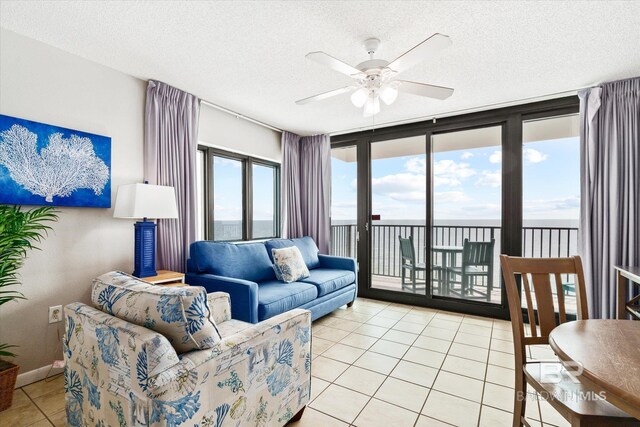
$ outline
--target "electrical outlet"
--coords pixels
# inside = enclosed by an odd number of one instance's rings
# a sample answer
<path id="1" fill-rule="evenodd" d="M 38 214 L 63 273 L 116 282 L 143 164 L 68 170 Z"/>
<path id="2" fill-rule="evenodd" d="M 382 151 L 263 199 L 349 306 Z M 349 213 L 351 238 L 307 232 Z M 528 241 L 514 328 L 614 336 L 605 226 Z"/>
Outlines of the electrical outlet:
<path id="1" fill-rule="evenodd" d="M 56 323 L 61 321 L 62 319 L 62 305 L 57 305 L 59 306 L 55 306 L 49 307 L 49 323 Z"/>

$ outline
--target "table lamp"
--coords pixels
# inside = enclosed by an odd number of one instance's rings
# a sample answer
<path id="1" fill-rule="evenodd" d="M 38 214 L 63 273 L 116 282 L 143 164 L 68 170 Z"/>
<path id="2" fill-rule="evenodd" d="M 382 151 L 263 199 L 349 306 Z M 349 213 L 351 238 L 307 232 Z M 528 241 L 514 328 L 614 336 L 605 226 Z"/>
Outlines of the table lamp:
<path id="1" fill-rule="evenodd" d="M 134 223 L 135 231 L 135 254 L 133 275 L 140 278 L 148 277 L 157 275 L 156 268 L 156 223 L 147 218 L 157 219 L 178 218 L 178 213 L 174 188 L 169 186 L 163 186 L 137 183 L 119 186 L 117 194 L 114 212 L 114 218 L 128 218 L 143 219 Z"/>

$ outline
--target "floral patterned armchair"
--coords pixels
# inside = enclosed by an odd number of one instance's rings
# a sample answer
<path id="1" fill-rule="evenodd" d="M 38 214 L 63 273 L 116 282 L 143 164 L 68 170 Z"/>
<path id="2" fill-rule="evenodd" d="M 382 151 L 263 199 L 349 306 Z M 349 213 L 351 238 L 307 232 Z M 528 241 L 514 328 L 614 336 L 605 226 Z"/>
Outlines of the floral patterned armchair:
<path id="1" fill-rule="evenodd" d="M 66 412 L 69 426 L 168 426 L 211 427 L 234 426 L 281 426 L 301 415 L 310 397 L 310 362 L 311 315 L 309 311 L 296 309 L 254 325 L 231 319 L 229 295 L 224 293 L 206 294 L 206 310 L 202 310 L 219 333 L 220 337 L 202 340 L 209 347 L 177 354 L 174 341 L 149 327 L 157 329 L 162 320 L 153 316 L 164 316 L 164 302 L 160 302 L 158 287 L 147 294 L 137 281 L 137 288 L 120 299 L 127 311 L 116 310 L 116 305 L 104 303 L 106 297 L 112 304 L 117 298 L 116 292 L 106 295 L 102 288 L 102 303 L 98 303 L 100 295 L 93 295 L 92 301 L 99 309 L 80 303 L 65 306 L 66 332 L 64 340 Z M 194 302 L 203 288 L 185 287 L 181 288 L 164 288 L 167 294 L 184 298 L 195 295 Z M 150 313 L 155 306 L 159 313 Z"/>

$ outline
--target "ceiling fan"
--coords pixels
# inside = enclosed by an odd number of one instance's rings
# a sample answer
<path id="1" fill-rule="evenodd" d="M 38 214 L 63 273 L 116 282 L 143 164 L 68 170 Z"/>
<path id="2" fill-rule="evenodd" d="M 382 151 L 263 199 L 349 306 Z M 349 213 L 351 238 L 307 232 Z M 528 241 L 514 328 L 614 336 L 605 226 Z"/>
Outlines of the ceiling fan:
<path id="1" fill-rule="evenodd" d="M 448 36 L 436 33 L 391 62 L 373 58 L 380 44 L 380 40 L 375 38 L 365 40 L 364 47 L 371 58 L 353 67 L 323 52 L 310 52 L 305 57 L 351 77 L 356 81 L 352 85 L 326 92 L 296 101 L 296 104 L 301 105 L 325 99 L 348 92 L 352 92 L 351 101 L 358 109 L 363 107 L 363 117 L 370 117 L 380 112 L 380 99 L 387 105 L 391 105 L 396 99 L 400 91 L 426 97 L 443 100 L 451 96 L 454 90 L 450 88 L 396 79 L 397 75 L 425 60 L 431 59 L 436 53 L 452 44 L 451 40 Z"/>

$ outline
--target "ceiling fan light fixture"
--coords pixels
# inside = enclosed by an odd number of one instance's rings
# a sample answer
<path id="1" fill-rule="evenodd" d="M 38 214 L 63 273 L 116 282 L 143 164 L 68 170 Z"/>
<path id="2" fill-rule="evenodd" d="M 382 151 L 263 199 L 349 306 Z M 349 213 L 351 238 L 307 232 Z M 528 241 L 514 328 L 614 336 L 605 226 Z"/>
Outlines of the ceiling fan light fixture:
<path id="1" fill-rule="evenodd" d="M 365 88 L 360 88 L 354 92 L 351 96 L 351 100 L 354 106 L 358 108 L 362 108 L 365 104 L 367 101 L 369 94 L 368 90 Z"/>
<path id="2" fill-rule="evenodd" d="M 363 113 L 363 117 L 370 117 L 375 115 L 380 112 L 380 97 L 376 94 L 372 93 L 367 99 L 366 104 L 365 102 Z"/>
<path id="3" fill-rule="evenodd" d="M 387 105 L 391 105 L 396 99 L 398 95 L 398 91 L 397 88 L 390 85 L 385 85 L 380 88 L 379 93 L 380 99 Z"/>

